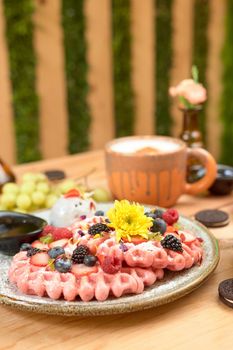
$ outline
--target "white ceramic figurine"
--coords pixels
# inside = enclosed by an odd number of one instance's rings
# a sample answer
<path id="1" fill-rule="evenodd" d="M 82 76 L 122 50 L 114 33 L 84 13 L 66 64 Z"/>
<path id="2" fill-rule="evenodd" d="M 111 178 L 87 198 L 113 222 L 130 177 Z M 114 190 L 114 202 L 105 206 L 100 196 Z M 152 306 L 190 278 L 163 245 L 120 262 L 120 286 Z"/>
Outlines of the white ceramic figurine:
<path id="1" fill-rule="evenodd" d="M 96 205 L 93 199 L 87 198 L 83 198 L 81 194 L 77 189 L 73 189 L 59 199 L 54 205 L 51 210 L 50 217 L 50 221 L 52 225 L 59 227 L 65 227 L 70 226 L 73 222 L 79 218 L 83 219 L 83 216 L 89 217 L 93 216 L 96 209 Z"/>

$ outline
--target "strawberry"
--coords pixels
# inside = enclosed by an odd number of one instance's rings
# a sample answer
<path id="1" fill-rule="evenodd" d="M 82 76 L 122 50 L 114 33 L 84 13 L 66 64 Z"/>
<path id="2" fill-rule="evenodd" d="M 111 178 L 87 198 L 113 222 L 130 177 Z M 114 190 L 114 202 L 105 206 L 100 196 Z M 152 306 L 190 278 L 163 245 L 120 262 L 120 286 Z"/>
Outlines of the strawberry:
<path id="1" fill-rule="evenodd" d="M 77 197 L 81 197 L 81 194 L 79 190 L 75 189 L 72 189 L 68 191 L 64 196 L 66 198 Z"/>
<path id="2" fill-rule="evenodd" d="M 37 248 L 41 250 L 48 250 L 48 248 L 49 248 L 47 244 L 44 244 L 38 240 L 34 241 L 31 245 L 33 248 Z"/>
<path id="3" fill-rule="evenodd" d="M 130 242 L 127 238 L 123 237 L 122 240 L 126 243 L 128 243 L 129 242 L 134 244 L 137 245 L 144 242 L 147 242 L 148 240 L 144 238 L 139 235 L 133 235 L 135 236 L 131 236 L 131 239 Z"/>
<path id="4" fill-rule="evenodd" d="M 169 209 L 165 211 L 162 216 L 163 220 L 169 225 L 172 225 L 178 221 L 179 217 L 178 211 L 175 209 Z"/>
<path id="5" fill-rule="evenodd" d="M 180 238 L 183 243 L 189 244 L 195 241 L 196 239 L 196 237 L 191 234 L 187 232 L 181 231 L 179 231 Z"/>
<path id="6" fill-rule="evenodd" d="M 121 268 L 121 262 L 118 258 L 109 256 L 103 256 L 101 260 L 101 266 L 104 272 L 110 274 L 114 274 L 118 272 Z"/>
<path id="7" fill-rule="evenodd" d="M 98 271 L 98 267 L 96 265 L 92 267 L 89 267 L 83 264 L 73 264 L 71 270 L 71 271 L 77 278 L 80 277 L 90 275 L 92 273 L 96 273 Z"/>
<path id="8" fill-rule="evenodd" d="M 73 237 L 73 233 L 69 230 L 66 228 L 61 227 L 57 227 L 53 229 L 52 236 L 54 240 L 69 239 Z"/>
<path id="9" fill-rule="evenodd" d="M 49 261 L 49 256 L 48 254 L 44 252 L 39 252 L 41 253 L 38 253 L 34 255 L 30 258 L 30 262 L 32 265 L 41 266 L 39 267 L 46 266 L 47 266 Z"/>
<path id="10" fill-rule="evenodd" d="M 67 245 L 68 241 L 68 239 L 61 239 L 56 241 L 55 241 L 49 244 L 49 247 L 50 249 L 56 247 L 63 247 L 63 248 Z"/>

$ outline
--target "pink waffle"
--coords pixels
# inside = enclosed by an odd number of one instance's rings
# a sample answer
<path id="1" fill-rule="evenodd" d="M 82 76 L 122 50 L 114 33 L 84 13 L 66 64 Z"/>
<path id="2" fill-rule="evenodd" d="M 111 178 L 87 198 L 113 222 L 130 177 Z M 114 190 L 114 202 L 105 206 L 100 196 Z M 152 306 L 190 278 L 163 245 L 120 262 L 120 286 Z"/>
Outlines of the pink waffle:
<path id="1" fill-rule="evenodd" d="M 96 238 L 92 237 L 86 232 L 92 220 L 88 219 L 73 226 L 74 240 L 78 240 L 78 244 L 83 244 L 88 246 L 91 252 L 97 256 L 99 260 L 94 268 L 92 267 L 88 268 L 82 264 L 75 264 L 70 272 L 65 273 L 61 273 L 57 271 L 51 271 L 49 266 L 42 267 L 33 265 L 30 257 L 27 257 L 26 252 L 20 252 L 14 256 L 9 272 L 9 279 L 12 284 L 15 284 L 20 291 L 25 294 L 37 295 L 41 297 L 47 296 L 53 299 L 63 298 L 68 301 L 74 300 L 78 297 L 84 301 L 89 301 L 93 299 L 100 301 L 106 300 L 109 296 L 120 297 L 125 294 L 135 294 L 142 293 L 145 287 L 153 285 L 157 280 L 161 280 L 164 275 L 164 269 L 175 271 L 179 271 L 190 268 L 196 264 L 200 264 L 203 256 L 203 251 L 200 240 L 189 233 L 181 231 L 179 236 L 182 242 L 183 252 L 179 253 L 173 251 L 169 249 L 164 249 L 158 241 L 148 241 L 136 245 L 132 243 L 124 243 L 124 252 L 121 245 L 116 242 L 114 235 L 109 235 L 104 237 Z M 107 256 L 118 259 L 122 266 L 117 273 L 112 274 L 104 272 L 101 263 L 102 259 Z M 65 248 L 66 253 L 72 254 L 77 244 L 68 242 Z M 79 234 L 80 229 L 86 231 L 84 237 Z M 95 222 L 101 222 L 101 217 L 95 218 Z"/>

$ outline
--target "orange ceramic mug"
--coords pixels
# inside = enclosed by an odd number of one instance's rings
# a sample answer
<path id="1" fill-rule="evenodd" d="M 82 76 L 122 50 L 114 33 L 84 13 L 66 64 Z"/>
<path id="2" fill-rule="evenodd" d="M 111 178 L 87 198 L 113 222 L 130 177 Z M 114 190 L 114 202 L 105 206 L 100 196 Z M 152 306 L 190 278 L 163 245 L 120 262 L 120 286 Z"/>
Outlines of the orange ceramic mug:
<path id="1" fill-rule="evenodd" d="M 171 137 L 155 136 L 133 136 L 113 140 L 106 145 L 106 167 L 109 185 L 114 198 L 119 199 L 127 199 L 132 201 L 168 207 L 174 205 L 182 193 L 197 194 L 209 188 L 215 179 L 216 175 L 216 163 L 212 155 L 205 150 L 200 148 L 189 149 L 183 141 Z M 187 159 L 190 155 L 198 159 L 206 169 L 206 173 L 204 177 L 196 182 L 191 184 L 186 183 L 186 173 Z"/>

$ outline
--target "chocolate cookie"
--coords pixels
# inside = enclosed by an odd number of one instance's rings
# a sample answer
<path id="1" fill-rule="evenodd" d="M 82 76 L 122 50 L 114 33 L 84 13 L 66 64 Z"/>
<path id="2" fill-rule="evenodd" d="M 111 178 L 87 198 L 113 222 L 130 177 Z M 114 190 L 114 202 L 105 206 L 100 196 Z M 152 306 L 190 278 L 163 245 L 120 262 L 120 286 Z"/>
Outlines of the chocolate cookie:
<path id="1" fill-rule="evenodd" d="M 195 219 L 202 223 L 204 225 L 208 227 L 221 227 L 226 226 L 229 222 L 229 217 L 228 213 L 225 212 L 220 210 L 202 210 L 195 214 Z"/>
<path id="2" fill-rule="evenodd" d="M 229 279 L 227 279 L 223 281 L 220 283 L 218 288 L 219 296 L 220 300 L 225 304 L 230 307 L 233 308 L 233 278 Z"/>
<path id="3" fill-rule="evenodd" d="M 60 170 L 49 170 L 44 172 L 46 176 L 47 176 L 49 180 L 54 181 L 62 180 L 66 177 L 64 171 Z"/>

